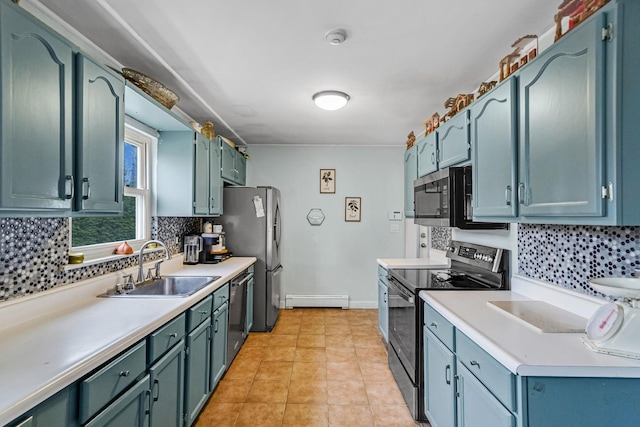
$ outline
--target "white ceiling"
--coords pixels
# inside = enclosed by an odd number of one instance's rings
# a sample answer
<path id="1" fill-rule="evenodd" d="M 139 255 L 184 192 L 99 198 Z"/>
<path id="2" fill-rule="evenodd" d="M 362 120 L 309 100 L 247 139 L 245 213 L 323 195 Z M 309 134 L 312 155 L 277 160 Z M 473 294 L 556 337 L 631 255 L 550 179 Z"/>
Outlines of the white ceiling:
<path id="1" fill-rule="evenodd" d="M 524 34 L 542 34 L 551 27 L 560 0 L 440 0 L 326 0 L 322 1 L 294 0 L 253 1 L 193 0 L 171 1 L 159 0 L 38 0 L 121 64 L 150 75 L 180 95 L 178 107 L 197 121 L 212 120 L 218 132 L 241 144 L 403 145 L 410 130 L 420 131 L 424 120 L 435 112 L 444 113 L 444 100 L 459 93 L 471 92 L 497 71 L 499 60 L 511 51 L 511 43 Z M 338 90 L 350 94 L 351 100 L 343 110 L 321 111 L 311 101 L 312 94 L 322 90 Z M 342 45 L 332 46 L 325 39 L 325 33 L 338 27 L 347 31 L 347 39 Z"/>

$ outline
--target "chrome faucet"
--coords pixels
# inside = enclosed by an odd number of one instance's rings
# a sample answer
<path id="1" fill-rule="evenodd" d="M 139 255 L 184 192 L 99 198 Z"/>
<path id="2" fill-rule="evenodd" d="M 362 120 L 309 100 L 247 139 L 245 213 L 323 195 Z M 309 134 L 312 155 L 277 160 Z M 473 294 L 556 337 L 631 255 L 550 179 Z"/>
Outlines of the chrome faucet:
<path id="1" fill-rule="evenodd" d="M 143 254 L 145 249 L 150 245 L 155 243 L 163 248 L 165 252 L 165 259 L 170 260 L 171 256 L 167 248 L 164 243 L 158 240 L 151 240 L 144 243 L 140 249 L 139 254 L 139 260 L 138 274 L 136 284 L 142 283 L 145 279 L 143 272 Z M 160 265 L 163 260 L 159 260 L 155 265 L 156 273 L 156 277 L 159 277 L 160 273 Z"/>

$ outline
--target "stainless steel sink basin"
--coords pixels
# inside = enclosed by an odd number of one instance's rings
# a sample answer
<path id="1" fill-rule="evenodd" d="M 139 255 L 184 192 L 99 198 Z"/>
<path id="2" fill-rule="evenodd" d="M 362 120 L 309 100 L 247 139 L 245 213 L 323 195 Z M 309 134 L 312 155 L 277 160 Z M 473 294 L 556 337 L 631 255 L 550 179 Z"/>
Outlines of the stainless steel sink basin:
<path id="1" fill-rule="evenodd" d="M 107 293 L 99 295 L 99 297 L 138 297 L 142 298 L 153 297 L 185 297 L 189 296 L 213 282 L 222 276 L 167 276 L 161 278 L 139 284 L 133 290 L 125 290 L 119 293 L 114 290 L 108 291 Z"/>

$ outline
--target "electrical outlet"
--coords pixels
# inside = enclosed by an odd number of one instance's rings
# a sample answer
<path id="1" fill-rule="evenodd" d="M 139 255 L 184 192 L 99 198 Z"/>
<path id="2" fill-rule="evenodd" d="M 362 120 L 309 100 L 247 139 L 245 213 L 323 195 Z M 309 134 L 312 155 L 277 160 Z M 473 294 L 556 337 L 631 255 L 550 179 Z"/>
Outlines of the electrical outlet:
<path id="1" fill-rule="evenodd" d="M 400 225 L 396 223 L 394 223 L 390 225 L 390 232 L 395 233 L 399 233 L 400 231 Z"/>
<path id="2" fill-rule="evenodd" d="M 179 236 L 175 236 L 174 243 L 175 244 L 179 244 Z"/>

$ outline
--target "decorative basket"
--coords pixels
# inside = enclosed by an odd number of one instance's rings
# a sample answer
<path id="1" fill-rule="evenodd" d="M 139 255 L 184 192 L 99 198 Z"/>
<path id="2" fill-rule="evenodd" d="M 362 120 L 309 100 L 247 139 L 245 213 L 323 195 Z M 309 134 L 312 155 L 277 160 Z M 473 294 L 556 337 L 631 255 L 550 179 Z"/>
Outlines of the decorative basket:
<path id="1" fill-rule="evenodd" d="M 165 87 L 165 86 L 142 73 L 129 68 L 122 68 L 122 74 L 124 77 L 150 96 L 168 109 L 171 109 L 180 98 L 174 92 Z"/>

